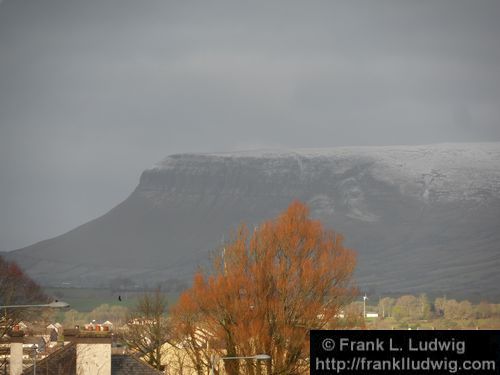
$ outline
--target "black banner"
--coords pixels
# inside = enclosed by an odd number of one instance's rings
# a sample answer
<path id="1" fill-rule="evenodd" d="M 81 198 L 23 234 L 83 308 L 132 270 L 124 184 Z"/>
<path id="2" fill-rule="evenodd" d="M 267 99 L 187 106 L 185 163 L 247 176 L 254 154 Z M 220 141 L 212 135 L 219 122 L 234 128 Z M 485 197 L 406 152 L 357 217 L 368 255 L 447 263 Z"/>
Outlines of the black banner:
<path id="1" fill-rule="evenodd" d="M 311 340 L 310 349 L 311 355 L 310 374 L 347 374 L 351 375 L 364 374 L 406 374 L 410 375 L 423 374 L 471 374 L 485 375 L 500 374 L 500 331 L 425 331 L 415 330 L 409 331 L 343 330 L 334 330 L 330 331 L 311 331 Z"/>

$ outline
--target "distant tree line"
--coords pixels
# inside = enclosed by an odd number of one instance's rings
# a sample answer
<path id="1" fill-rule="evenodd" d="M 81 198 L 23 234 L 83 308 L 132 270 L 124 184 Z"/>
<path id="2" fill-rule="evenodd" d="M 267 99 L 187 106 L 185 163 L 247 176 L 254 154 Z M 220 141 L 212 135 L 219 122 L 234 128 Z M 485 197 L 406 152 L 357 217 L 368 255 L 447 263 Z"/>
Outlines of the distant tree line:
<path id="1" fill-rule="evenodd" d="M 407 319 L 416 320 L 423 320 L 435 318 L 442 318 L 450 320 L 483 319 L 500 317 L 500 304 L 496 304 L 484 302 L 475 305 L 467 300 L 459 301 L 442 297 L 437 298 L 432 302 L 425 293 L 418 296 L 408 295 L 404 295 L 398 298 L 385 297 L 380 299 L 378 305 L 379 318 L 393 318 L 397 320 Z"/>
<path id="2" fill-rule="evenodd" d="M 101 321 L 110 320 L 115 326 L 120 326 L 126 323 L 129 312 L 129 308 L 116 305 L 102 304 L 89 312 L 80 312 L 74 309 L 65 312 L 63 323 L 66 328 L 71 328 L 78 325 L 82 327 L 86 324 L 90 323 L 92 320 Z"/>

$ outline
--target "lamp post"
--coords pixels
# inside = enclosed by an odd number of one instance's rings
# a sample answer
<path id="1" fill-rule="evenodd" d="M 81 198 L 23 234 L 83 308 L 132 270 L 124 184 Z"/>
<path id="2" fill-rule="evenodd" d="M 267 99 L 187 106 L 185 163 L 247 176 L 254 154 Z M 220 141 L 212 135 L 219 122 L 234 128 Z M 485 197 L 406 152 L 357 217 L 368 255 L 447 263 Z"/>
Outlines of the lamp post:
<path id="1" fill-rule="evenodd" d="M 6 321 L 7 321 L 7 309 L 21 308 L 66 308 L 70 306 L 68 303 L 61 301 L 57 300 L 47 304 L 42 304 L 20 305 L 4 305 L 0 306 L 0 309 L 4 309 L 4 313 Z"/>
<path id="2" fill-rule="evenodd" d="M 0 306 L 0 308 L 4 309 L 11 308 L 66 308 L 70 306 L 68 303 L 61 301 L 54 301 L 52 302 L 47 304 L 43 304 L 23 305 L 8 305 Z"/>
<path id="3" fill-rule="evenodd" d="M 366 316 L 366 301 L 368 298 L 366 295 L 366 293 L 363 297 L 363 317 L 365 320 Z"/>
<path id="4" fill-rule="evenodd" d="M 33 349 L 34 356 L 33 367 L 33 375 L 36 375 L 36 368 L 37 352 L 37 348 L 38 348 L 36 344 L 33 344 L 31 348 Z"/>
<path id="5" fill-rule="evenodd" d="M 247 359 L 266 360 L 270 360 L 271 358 L 272 357 L 266 354 L 256 354 L 258 355 L 250 356 L 245 356 L 225 357 L 217 357 L 214 355 L 212 355 L 211 360 L 211 364 L 210 375 L 215 375 L 215 363 L 220 361 L 221 360 L 232 360 Z"/>

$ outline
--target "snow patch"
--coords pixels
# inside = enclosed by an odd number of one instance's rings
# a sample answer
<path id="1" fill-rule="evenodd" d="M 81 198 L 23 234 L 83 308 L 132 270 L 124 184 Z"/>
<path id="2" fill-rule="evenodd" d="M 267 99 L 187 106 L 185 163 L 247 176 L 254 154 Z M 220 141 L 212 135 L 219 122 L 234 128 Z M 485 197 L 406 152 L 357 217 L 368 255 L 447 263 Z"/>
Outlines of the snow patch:
<path id="1" fill-rule="evenodd" d="M 243 166 L 250 165 L 260 168 L 265 175 L 283 175 L 295 167 L 300 178 L 306 181 L 315 178 L 328 171 L 338 175 L 361 166 L 368 166 L 368 172 L 374 178 L 398 187 L 402 194 L 413 196 L 425 201 L 480 200 L 491 196 L 500 197 L 500 143 L 448 143 L 441 144 L 414 146 L 342 147 L 327 149 L 261 150 L 199 154 L 181 154 L 169 156 L 151 169 L 161 172 L 178 168 L 191 169 L 195 172 L 205 171 L 217 165 L 231 163 Z M 353 212 L 353 216 L 374 219 L 358 207 Z"/>

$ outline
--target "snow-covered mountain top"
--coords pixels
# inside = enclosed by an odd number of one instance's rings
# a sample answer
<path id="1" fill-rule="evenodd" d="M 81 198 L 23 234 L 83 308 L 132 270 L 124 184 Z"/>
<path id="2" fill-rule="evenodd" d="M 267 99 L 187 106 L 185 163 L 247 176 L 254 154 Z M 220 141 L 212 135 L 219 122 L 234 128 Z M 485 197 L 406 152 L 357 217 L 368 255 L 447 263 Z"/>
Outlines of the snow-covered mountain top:
<path id="1" fill-rule="evenodd" d="M 179 154 L 170 156 L 154 166 L 154 170 L 188 169 L 192 172 L 209 169 L 211 162 L 218 165 L 230 163 L 243 166 L 248 162 L 258 162 L 265 173 L 270 175 L 283 173 L 284 168 L 298 168 L 303 179 L 310 179 L 327 169 L 339 174 L 363 164 L 374 178 L 398 186 L 402 192 L 427 200 L 431 197 L 448 200 L 461 199 L 482 199 L 486 196 L 500 197 L 500 143 L 446 143 L 441 144 L 410 146 L 342 147 L 324 149 L 266 150 L 260 150 L 198 154 Z"/>
<path id="2" fill-rule="evenodd" d="M 460 153 L 462 157 L 469 159 L 479 159 L 500 157 L 500 142 L 491 142 L 487 143 L 447 143 L 424 145 L 373 146 L 357 146 L 326 148 L 271 149 L 262 149 L 226 152 L 196 153 L 176 154 L 169 156 L 160 162 L 155 164 L 152 168 L 168 168 L 173 159 L 198 157 L 209 158 L 291 158 L 299 156 L 304 158 L 333 157 L 368 156 L 387 157 L 391 158 L 408 157 L 412 159 L 419 158 L 440 158 L 446 154 L 453 155 Z"/>

